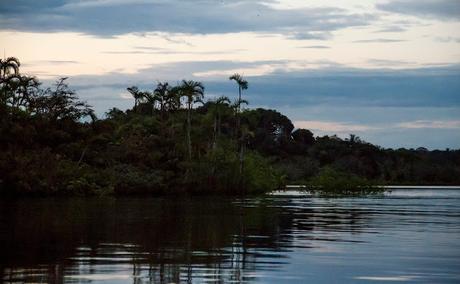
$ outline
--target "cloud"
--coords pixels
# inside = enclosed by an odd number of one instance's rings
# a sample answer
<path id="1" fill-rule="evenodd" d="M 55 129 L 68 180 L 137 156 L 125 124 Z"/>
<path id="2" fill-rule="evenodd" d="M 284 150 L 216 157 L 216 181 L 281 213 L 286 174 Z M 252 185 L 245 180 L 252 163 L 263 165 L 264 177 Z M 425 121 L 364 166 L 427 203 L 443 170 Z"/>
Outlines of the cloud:
<path id="1" fill-rule="evenodd" d="M 315 45 L 311 46 L 301 46 L 297 48 L 313 49 L 327 49 L 331 48 L 329 46 L 321 45 Z"/>
<path id="2" fill-rule="evenodd" d="M 396 60 L 378 59 L 369 59 L 366 61 L 374 66 L 378 66 L 380 67 L 384 66 L 388 67 L 406 65 L 404 66 L 410 65 L 414 65 L 417 63 L 413 62 L 400 60 Z"/>
<path id="3" fill-rule="evenodd" d="M 183 78 L 203 81 L 205 88 L 206 98 L 225 95 L 234 100 L 237 96 L 237 89 L 234 82 L 229 81 L 227 76 L 213 77 L 198 77 L 197 75 L 213 70 L 225 71 L 255 69 L 265 66 L 280 67 L 271 73 L 258 76 L 245 76 L 249 83 L 249 89 L 243 93 L 243 97 L 249 101 L 251 108 L 259 107 L 274 108 L 291 118 L 297 127 L 309 128 L 317 135 L 328 135 L 337 134 L 342 138 L 351 133 L 357 134 L 364 140 L 386 147 L 415 147 L 423 146 L 431 149 L 458 148 L 460 139 L 459 123 L 460 119 L 460 67 L 456 65 L 452 66 L 399 70 L 381 69 L 360 69 L 346 68 L 332 62 L 323 62 L 327 67 L 314 70 L 310 69 L 292 70 L 288 68 L 292 62 L 280 60 L 247 62 L 213 61 L 183 62 L 155 65 L 135 73 L 129 74 L 116 72 L 103 75 L 74 76 L 69 79 L 70 86 L 75 89 L 80 97 L 94 107 L 99 116 L 112 107 L 123 109 L 132 107 L 134 102 L 126 90 L 128 86 L 135 85 L 142 89 L 152 90 L 158 81 L 168 80 L 173 85 Z"/>
<path id="4" fill-rule="evenodd" d="M 403 32 L 407 31 L 407 28 L 399 26 L 389 26 L 387 27 L 376 31 L 376 33 L 396 33 Z"/>
<path id="5" fill-rule="evenodd" d="M 405 276 L 364 276 L 354 277 L 353 279 L 361 280 L 374 281 L 388 281 L 392 282 L 394 281 L 399 282 L 408 281 L 412 281 L 416 279 L 420 278 L 420 276 L 406 275 L 408 276 L 403 275 Z"/>
<path id="6" fill-rule="evenodd" d="M 400 70 L 382 69 L 368 69 L 346 68 L 332 62 L 309 62 L 321 67 L 316 69 L 311 69 L 307 66 L 303 69 L 290 69 L 292 62 L 283 60 L 269 60 L 249 62 L 223 61 L 210 61 L 180 62 L 154 65 L 137 73 L 129 74 L 115 72 L 103 75 L 76 76 L 71 78 L 72 85 L 79 90 L 91 89 L 102 86 L 112 88 L 117 92 L 121 92 L 130 85 L 137 85 L 142 88 L 151 89 L 156 82 L 165 80 L 174 83 L 182 79 L 191 79 L 205 82 L 206 92 L 234 97 L 234 84 L 227 79 L 229 75 L 236 72 L 241 73 L 248 79 L 250 85 L 246 95 L 252 106 L 283 107 L 321 106 L 360 107 L 387 107 L 408 108 L 425 107 L 438 108 L 449 107 L 460 108 L 460 67 L 456 65 L 451 66 Z M 383 61 L 384 66 L 397 64 L 398 62 Z"/>
<path id="7" fill-rule="evenodd" d="M 318 121 L 312 120 L 306 121 L 299 120 L 301 121 L 294 121 L 293 123 L 296 128 L 300 128 L 323 132 L 343 133 L 347 133 L 360 132 L 374 130 L 378 129 L 378 128 L 367 125 L 355 124 L 339 122 Z"/>
<path id="8" fill-rule="evenodd" d="M 34 60 L 36 61 L 31 61 L 24 64 L 21 64 L 21 66 L 34 66 L 53 65 L 61 65 L 76 64 L 80 64 L 80 62 L 67 60 Z"/>
<path id="9" fill-rule="evenodd" d="M 328 31 L 322 31 L 306 32 L 302 32 L 294 31 L 296 32 L 292 32 L 285 34 L 287 38 L 297 40 L 327 40 L 332 38 L 332 34 Z"/>
<path id="10" fill-rule="evenodd" d="M 276 33 L 299 39 L 314 39 L 327 37 L 331 31 L 358 26 L 365 26 L 375 20 L 376 16 L 369 13 L 353 13 L 343 9 L 328 7 L 292 9 L 284 9 L 276 8 L 267 1 L 251 1 L 247 0 L 225 1 L 202 0 L 192 1 L 170 0 L 119 1 L 113 0 L 89 1 L 79 1 L 49 0 L 45 1 L 25 0 L 20 0 L 13 3 L 5 1 L 0 1 L 0 23 L 3 29 L 8 29 L 24 31 L 73 31 L 102 36 L 111 36 L 134 32 L 138 33 L 149 32 L 184 33 L 210 34 L 217 33 L 257 32 Z"/>
<path id="11" fill-rule="evenodd" d="M 384 11 L 403 14 L 411 15 L 420 17 L 433 18 L 441 20 L 453 20 L 457 21 L 460 20 L 460 1 L 456 0 L 394 0 L 384 3 L 377 4 L 376 8 Z"/>
<path id="12" fill-rule="evenodd" d="M 403 42 L 407 40 L 397 39 L 391 39 L 383 38 L 379 38 L 377 39 L 373 39 L 357 40 L 352 42 L 355 43 L 392 43 Z"/>
<path id="13" fill-rule="evenodd" d="M 408 121 L 396 123 L 389 123 L 384 119 L 377 122 L 363 124 L 358 122 L 342 122 L 338 116 L 336 121 L 327 120 L 299 120 L 293 121 L 294 127 L 308 129 L 316 135 L 337 135 L 342 138 L 347 138 L 349 134 L 358 134 L 364 140 L 384 147 L 397 148 L 404 147 L 409 148 L 426 147 L 430 149 L 460 148 L 460 131 L 451 131 L 460 128 L 460 120 L 426 120 Z M 404 114 L 406 110 L 400 110 L 399 113 Z M 331 119 L 335 115 L 330 115 Z M 359 111 L 358 107 L 355 111 Z M 429 135 L 426 134 L 429 130 Z"/>
<path id="14" fill-rule="evenodd" d="M 444 121 L 436 120 L 432 121 L 428 120 L 416 120 L 418 121 L 405 122 L 399 123 L 394 126 L 401 128 L 416 129 L 460 129 L 460 120 L 454 120 Z"/>
<path id="15" fill-rule="evenodd" d="M 451 42 L 460 43 L 460 37 L 453 37 L 449 36 L 447 37 L 436 37 L 435 40 L 439 42 L 447 43 Z"/>
<path id="16" fill-rule="evenodd" d="M 161 48 L 157 47 L 139 46 L 130 50 L 118 51 L 104 51 L 101 53 L 108 54 L 164 54 L 162 55 L 171 54 L 189 54 L 214 55 L 234 53 L 238 52 L 245 51 L 245 49 L 228 49 L 216 51 L 178 51 L 174 49 Z"/>

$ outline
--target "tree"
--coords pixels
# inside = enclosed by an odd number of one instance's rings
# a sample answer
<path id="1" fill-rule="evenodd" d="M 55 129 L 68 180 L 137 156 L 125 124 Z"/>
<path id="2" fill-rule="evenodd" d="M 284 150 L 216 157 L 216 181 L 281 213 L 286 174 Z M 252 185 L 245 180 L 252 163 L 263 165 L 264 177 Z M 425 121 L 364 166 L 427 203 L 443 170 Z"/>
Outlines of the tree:
<path id="1" fill-rule="evenodd" d="M 0 83 L 1 83 L 6 79 L 9 77 L 19 75 L 19 70 L 20 64 L 19 59 L 18 59 L 14 57 L 9 57 L 5 59 L 0 59 Z"/>
<path id="2" fill-rule="evenodd" d="M 171 88 L 167 82 L 163 83 L 159 82 L 153 93 L 155 99 L 159 104 L 159 108 L 161 116 L 163 117 L 167 109 L 168 105 L 168 100 L 170 95 L 169 93 L 171 92 Z"/>
<path id="3" fill-rule="evenodd" d="M 213 149 L 215 149 L 218 136 L 220 136 L 221 132 L 221 114 L 224 107 L 229 105 L 230 104 L 230 100 L 229 98 L 225 96 L 221 96 L 213 101 L 211 101 L 212 107 L 210 108 L 214 118 L 213 131 L 214 129 L 213 144 Z"/>
<path id="4" fill-rule="evenodd" d="M 183 80 L 181 85 L 179 87 L 179 93 L 181 97 L 186 97 L 187 101 L 186 100 L 187 110 L 187 140 L 188 156 L 190 162 L 192 158 L 192 153 L 191 130 L 191 118 L 192 106 L 195 101 L 201 100 L 204 96 L 204 88 L 203 83 L 190 80 L 189 81 Z"/>
<path id="5" fill-rule="evenodd" d="M 140 101 L 142 100 L 144 96 L 143 92 L 139 91 L 138 87 L 134 86 L 130 87 L 128 87 L 127 90 L 132 95 L 135 100 L 135 103 L 134 110 L 136 110 Z"/>
<path id="6" fill-rule="evenodd" d="M 107 111 L 105 115 L 106 115 L 107 119 L 115 120 L 120 119 L 124 117 L 125 117 L 125 113 L 121 110 L 115 107 L 112 108 L 108 110 L 110 111 Z"/>
<path id="7" fill-rule="evenodd" d="M 258 108 L 253 110 L 245 111 L 242 115 L 242 121 L 249 125 L 250 129 L 254 131 L 255 135 L 253 139 L 251 139 L 250 144 L 253 149 L 259 150 L 267 154 L 275 155 L 285 151 L 289 144 L 291 144 L 292 140 L 291 134 L 294 127 L 289 118 L 274 110 L 270 110 Z"/>
<path id="8" fill-rule="evenodd" d="M 90 106 L 85 102 L 79 101 L 75 91 L 71 90 L 65 81 L 68 78 L 62 78 L 57 80 L 55 86 L 56 86 L 54 90 L 48 88 L 35 99 L 34 110 L 37 114 L 43 115 L 53 121 L 68 119 L 75 121 L 77 121 L 84 117 L 89 116 L 93 119 L 95 118 L 94 113 Z"/>
<path id="9" fill-rule="evenodd" d="M 240 180 L 241 182 L 243 177 L 242 177 L 244 162 L 244 154 L 246 146 L 246 145 L 249 141 L 249 139 L 254 137 L 254 133 L 251 131 L 250 131 L 248 126 L 247 126 L 242 127 L 242 128 L 240 140 L 239 159 L 239 168 Z"/>
<path id="10" fill-rule="evenodd" d="M 240 74 L 236 73 L 228 78 L 230 79 L 228 80 L 233 80 L 237 83 L 238 87 L 238 96 L 237 113 L 236 111 L 237 117 L 237 127 L 236 125 L 237 132 L 236 130 L 237 134 L 240 130 L 240 119 L 239 114 L 241 110 L 241 105 L 242 101 L 241 96 L 242 98 L 242 90 L 244 90 L 248 89 L 248 82 L 245 80 L 243 78 Z"/>
<path id="11" fill-rule="evenodd" d="M 228 78 L 231 80 L 234 80 L 238 85 L 238 91 L 239 95 L 238 97 L 238 101 L 241 101 L 242 91 L 248 89 L 248 83 L 245 79 L 244 81 L 243 77 L 239 74 L 236 73 Z"/>
<path id="12" fill-rule="evenodd" d="M 30 111 L 30 106 L 32 98 L 38 92 L 38 88 L 40 84 L 38 80 L 34 77 L 25 76 L 20 74 L 19 70 L 20 64 L 18 59 L 14 57 L 10 57 L 4 60 L 0 60 L 0 103 L 3 109 L 10 107 L 12 111 L 17 111 L 21 110 L 26 111 Z"/>
<path id="13" fill-rule="evenodd" d="M 140 95 L 142 99 L 142 101 L 145 101 L 150 107 L 151 115 L 155 114 L 154 113 L 155 107 L 156 107 L 156 103 L 158 100 L 154 93 L 153 93 L 146 91 L 144 92 L 140 92 Z"/>
<path id="14" fill-rule="evenodd" d="M 19 75 L 12 80 L 13 94 L 10 98 L 10 105 L 14 108 L 18 109 L 22 107 L 25 110 L 30 110 L 30 105 L 33 98 L 38 92 L 38 88 L 40 83 L 35 77 L 31 77 Z"/>
<path id="15" fill-rule="evenodd" d="M 292 154 L 297 155 L 305 155 L 310 147 L 315 143 L 315 139 L 313 133 L 309 130 L 299 128 L 301 129 L 297 129 L 291 133 L 291 138 L 290 140 L 285 147 L 287 152 L 292 155 Z"/>
<path id="16" fill-rule="evenodd" d="M 166 108 L 168 112 L 174 111 L 180 109 L 181 105 L 181 99 L 180 94 L 178 86 L 170 88 L 170 89 L 167 94 L 165 104 L 165 108 Z"/>

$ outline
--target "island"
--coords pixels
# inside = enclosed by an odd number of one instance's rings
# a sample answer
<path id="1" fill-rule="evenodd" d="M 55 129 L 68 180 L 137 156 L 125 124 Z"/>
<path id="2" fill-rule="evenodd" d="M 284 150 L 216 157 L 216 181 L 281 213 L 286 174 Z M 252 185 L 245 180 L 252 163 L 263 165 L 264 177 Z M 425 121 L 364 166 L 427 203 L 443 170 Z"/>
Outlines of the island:
<path id="1" fill-rule="evenodd" d="M 250 84 L 238 73 L 228 78 L 235 82 L 235 98 L 217 97 L 206 98 L 205 87 L 200 81 L 183 80 L 177 84 L 166 82 L 154 83 L 151 90 L 142 90 L 135 86 L 127 87 L 126 92 L 133 96 L 133 107 L 125 111 L 115 108 L 108 109 L 104 116 L 98 117 L 90 105 L 80 99 L 64 78 L 59 79 L 53 87 L 43 88 L 36 77 L 21 74 L 19 59 L 12 57 L 1 60 L 0 93 L 0 196 L 121 195 L 151 194 L 155 195 L 212 194 L 233 195 L 262 193 L 284 188 L 288 184 L 304 185 L 308 188 L 328 188 L 349 191 L 389 184 L 446 185 L 460 185 L 460 150 L 430 150 L 425 148 L 409 149 L 386 149 L 366 142 L 352 134 L 346 140 L 335 136 L 316 137 L 309 129 L 296 129 L 288 117 L 272 109 L 248 108 L 245 93 Z"/>

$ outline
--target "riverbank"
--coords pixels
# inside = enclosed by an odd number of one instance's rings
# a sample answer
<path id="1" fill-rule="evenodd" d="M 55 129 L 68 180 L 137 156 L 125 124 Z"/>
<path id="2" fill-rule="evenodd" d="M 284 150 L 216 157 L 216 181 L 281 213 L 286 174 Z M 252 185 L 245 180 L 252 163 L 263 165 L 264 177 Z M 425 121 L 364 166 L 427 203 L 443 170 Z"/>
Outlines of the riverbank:
<path id="1" fill-rule="evenodd" d="M 412 149 L 385 149 L 364 141 L 352 134 L 344 139 L 334 136 L 315 136 L 309 129 L 296 129 L 289 118 L 275 110 L 259 108 L 255 109 L 245 108 L 248 102 L 241 98 L 241 86 L 249 84 L 238 74 L 231 76 L 239 95 L 233 99 L 225 97 L 205 99 L 205 85 L 200 82 L 184 80 L 175 85 L 160 81 L 152 90 L 142 90 L 135 86 L 128 87 L 126 93 L 133 96 L 133 107 L 124 111 L 116 108 L 108 109 L 104 116 L 98 117 L 87 103 L 80 100 L 64 78 L 57 81 L 54 87 L 43 89 L 36 78 L 22 75 L 19 71 L 19 62 L 9 58 L 11 73 L 4 74 L 0 86 L 0 195 L 34 196 L 149 195 L 213 194 L 232 195 L 256 194 L 273 191 L 295 181 L 333 191 L 351 192 L 365 188 L 371 189 L 380 184 L 460 184 L 460 150 L 430 151 L 424 148 Z"/>

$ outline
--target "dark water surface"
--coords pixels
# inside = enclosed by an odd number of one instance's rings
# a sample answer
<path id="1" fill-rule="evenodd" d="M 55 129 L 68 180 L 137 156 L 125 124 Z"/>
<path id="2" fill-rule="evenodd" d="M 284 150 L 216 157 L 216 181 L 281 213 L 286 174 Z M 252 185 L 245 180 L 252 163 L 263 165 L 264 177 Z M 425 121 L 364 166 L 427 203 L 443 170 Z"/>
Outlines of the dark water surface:
<path id="1" fill-rule="evenodd" d="M 174 198 L 71 199 L 0 201 L 0 278 L 6 283 L 175 283 L 183 282 L 209 283 L 356 283 L 375 282 L 460 283 L 460 190 L 394 190 L 385 196 L 362 198 L 313 198 L 293 192 L 286 194 L 244 199 L 199 197 L 178 199 Z"/>

